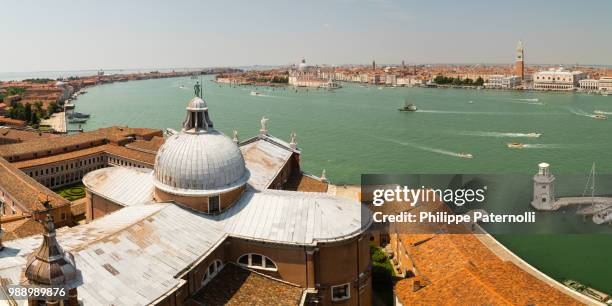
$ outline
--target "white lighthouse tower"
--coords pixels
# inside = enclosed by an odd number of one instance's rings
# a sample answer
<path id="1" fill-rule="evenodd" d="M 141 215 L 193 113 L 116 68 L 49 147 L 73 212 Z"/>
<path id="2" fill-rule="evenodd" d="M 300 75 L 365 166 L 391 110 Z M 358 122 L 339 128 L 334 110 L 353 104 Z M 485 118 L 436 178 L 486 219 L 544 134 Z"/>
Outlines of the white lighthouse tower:
<path id="1" fill-rule="evenodd" d="M 533 178 L 534 183 L 533 188 L 533 199 L 531 205 L 535 208 L 539 210 L 554 210 L 555 197 L 554 190 L 554 185 L 553 183 L 555 179 L 554 175 L 550 174 L 549 169 L 550 165 L 547 163 L 540 163 L 538 172 Z"/>

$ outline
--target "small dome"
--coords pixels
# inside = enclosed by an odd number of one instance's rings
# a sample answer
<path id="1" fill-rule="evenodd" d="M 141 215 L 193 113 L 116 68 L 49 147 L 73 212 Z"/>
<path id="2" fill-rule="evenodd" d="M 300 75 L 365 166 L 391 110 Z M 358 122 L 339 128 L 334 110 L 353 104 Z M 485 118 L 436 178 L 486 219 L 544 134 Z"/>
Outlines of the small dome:
<path id="1" fill-rule="evenodd" d="M 196 134 L 181 132 L 168 138 L 158 151 L 155 162 L 154 171 L 154 183 L 157 188 L 172 194 L 190 196 L 200 196 L 218 194 L 235 189 L 245 184 L 249 177 L 249 173 L 245 166 L 245 162 L 241 152 L 238 147 L 230 138 L 212 128 L 209 132 Z"/>
<path id="2" fill-rule="evenodd" d="M 207 104 L 203 99 L 198 97 L 193 97 L 195 98 L 191 99 L 189 103 L 188 102 L 187 110 L 207 110 L 208 108 Z"/>

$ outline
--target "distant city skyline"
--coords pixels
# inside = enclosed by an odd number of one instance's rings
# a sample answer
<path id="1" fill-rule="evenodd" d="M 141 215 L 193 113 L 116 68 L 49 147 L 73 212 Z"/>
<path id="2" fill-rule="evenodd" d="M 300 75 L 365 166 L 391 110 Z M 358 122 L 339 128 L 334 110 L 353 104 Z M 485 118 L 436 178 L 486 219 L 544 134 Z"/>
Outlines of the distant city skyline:
<path id="1" fill-rule="evenodd" d="M 129 69 L 266 65 L 275 66 L 296 63 L 303 57 L 311 64 L 343 65 L 350 64 L 368 65 L 374 60 L 381 64 L 462 64 L 513 64 L 518 39 L 525 43 L 525 64 L 612 65 L 612 41 L 607 39 L 612 23 L 608 15 L 612 8 L 612 1 L 594 0 L 583 3 L 568 1 L 518 1 L 493 3 L 481 0 L 460 2 L 450 1 L 424 2 L 380 0 L 361 1 L 351 0 L 299 2 L 275 1 L 254 4 L 247 1 L 236 1 L 229 3 L 202 1 L 131 1 L 73 2 L 64 0 L 32 3 L 11 0 L 2 3 L 4 13 L 0 35 L 4 42 L 0 54 L 0 72 L 88 70 L 97 69 Z"/>

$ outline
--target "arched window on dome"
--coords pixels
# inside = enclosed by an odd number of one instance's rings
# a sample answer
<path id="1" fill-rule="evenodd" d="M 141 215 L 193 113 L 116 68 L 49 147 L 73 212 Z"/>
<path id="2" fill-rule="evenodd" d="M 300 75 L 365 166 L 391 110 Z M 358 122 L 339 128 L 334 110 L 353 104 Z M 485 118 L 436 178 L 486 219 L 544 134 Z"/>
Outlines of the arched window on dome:
<path id="1" fill-rule="evenodd" d="M 271 259 L 266 256 L 259 254 L 253 253 L 249 253 L 241 256 L 238 260 L 238 264 L 250 268 L 264 270 L 272 271 L 276 271 L 278 270 L 276 265 Z"/>
<path id="2" fill-rule="evenodd" d="M 202 279 L 201 284 L 202 287 L 212 280 L 214 276 L 216 276 L 219 271 L 223 268 L 223 264 L 220 259 L 219 261 L 218 259 L 212 262 L 207 268 L 206 272 L 204 274 Z"/>

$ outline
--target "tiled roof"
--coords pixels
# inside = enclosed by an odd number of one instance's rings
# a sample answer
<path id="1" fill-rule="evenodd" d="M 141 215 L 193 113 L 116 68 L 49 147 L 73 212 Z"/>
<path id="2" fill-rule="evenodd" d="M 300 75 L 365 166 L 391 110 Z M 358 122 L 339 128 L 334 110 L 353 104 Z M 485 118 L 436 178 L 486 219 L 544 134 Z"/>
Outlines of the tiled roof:
<path id="1" fill-rule="evenodd" d="M 229 263 L 225 265 L 221 271 L 189 301 L 193 305 L 299 305 L 302 295 L 303 289 L 295 285 L 289 284 L 260 274 Z"/>
<path id="2" fill-rule="evenodd" d="M 21 171 L 2 158 L 0 158 L 0 189 L 7 194 L 24 210 L 29 212 L 34 211 L 43 211 L 47 209 L 41 202 L 48 200 L 52 207 L 57 207 L 70 205 L 70 202 L 44 186 L 40 184 L 32 178 Z"/>
<path id="3" fill-rule="evenodd" d="M 5 127 L 0 127 L 0 138 L 14 140 L 19 141 L 23 141 L 36 140 L 41 138 L 45 138 L 60 137 L 54 134 L 35 131 L 31 131 L 11 128 Z"/>
<path id="4" fill-rule="evenodd" d="M 43 157 L 35 159 L 25 160 L 11 163 L 17 168 L 22 169 L 73 159 L 84 157 L 102 152 L 141 162 L 152 166 L 154 162 L 155 156 L 154 154 L 144 152 L 130 149 L 125 147 L 113 144 L 107 144 L 78 150 L 60 154 Z"/>
<path id="5" fill-rule="evenodd" d="M 493 253 L 472 234 L 438 234 L 429 239 L 415 245 L 412 234 L 399 235 L 404 246 L 408 248 L 409 255 L 416 267 L 418 275 L 428 280 L 424 288 L 415 291 L 414 281 L 410 279 L 401 280 L 395 287 L 396 293 L 400 300 L 412 305 L 555 305 L 581 305 L 578 301 L 552 287 L 508 261 L 504 261 Z"/>
<path id="6" fill-rule="evenodd" d="M 25 218 L 18 220 L 14 221 L 5 223 L 2 224 L 2 229 L 4 233 L 2 239 L 4 242 L 12 240 L 26 237 L 43 233 L 43 226 L 39 222 L 34 220 L 31 218 Z"/>
<path id="7" fill-rule="evenodd" d="M 132 149 L 145 152 L 147 153 L 156 154 L 161 145 L 164 143 L 164 137 L 155 136 L 150 140 L 137 140 L 133 142 L 126 145 L 126 147 Z"/>
<path id="8" fill-rule="evenodd" d="M 0 146 L 0 156 L 5 157 L 15 155 L 19 155 L 50 150 L 58 150 L 68 146 L 73 146 L 87 144 L 94 141 L 100 141 L 104 140 L 115 143 L 127 140 L 132 136 L 151 137 L 161 134 L 161 131 L 156 129 L 133 128 L 114 126 L 115 127 L 103 128 L 88 132 L 74 134 L 48 139 L 40 139 L 39 141 L 28 143 L 19 143 Z"/>
<path id="9" fill-rule="evenodd" d="M 155 162 L 155 154 L 148 153 L 127 148 L 122 146 L 114 145 L 107 145 L 104 149 L 105 153 L 111 154 L 133 160 L 141 162 L 153 166 Z"/>

